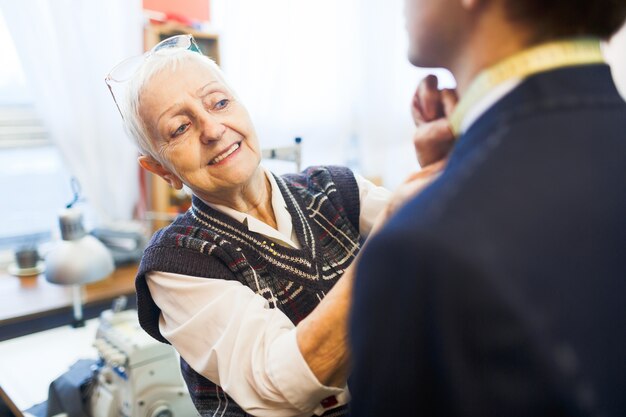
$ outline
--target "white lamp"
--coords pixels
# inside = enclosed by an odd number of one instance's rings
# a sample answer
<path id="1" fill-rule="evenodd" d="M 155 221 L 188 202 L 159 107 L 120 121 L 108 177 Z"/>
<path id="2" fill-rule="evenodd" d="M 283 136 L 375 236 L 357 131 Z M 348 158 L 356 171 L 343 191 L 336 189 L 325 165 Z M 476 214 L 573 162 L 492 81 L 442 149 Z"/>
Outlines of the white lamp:
<path id="1" fill-rule="evenodd" d="M 72 207 L 64 210 L 59 216 L 59 221 L 62 239 L 49 253 L 46 257 L 46 269 L 45 276 L 46 280 L 52 283 L 72 286 L 73 310 L 74 318 L 73 327 L 80 327 L 84 325 L 82 306 L 82 285 L 101 280 L 113 272 L 114 268 L 114 261 L 110 252 L 102 242 L 85 232 L 82 221 L 82 213 L 78 208 Z"/>

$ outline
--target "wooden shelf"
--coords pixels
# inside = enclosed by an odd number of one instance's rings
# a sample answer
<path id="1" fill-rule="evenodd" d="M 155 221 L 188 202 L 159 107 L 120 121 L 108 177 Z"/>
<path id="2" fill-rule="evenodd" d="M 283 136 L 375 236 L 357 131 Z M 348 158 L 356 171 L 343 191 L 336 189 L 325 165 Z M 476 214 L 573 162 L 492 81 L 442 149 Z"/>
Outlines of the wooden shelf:
<path id="1" fill-rule="evenodd" d="M 203 54 L 207 55 L 219 64 L 219 36 L 214 33 L 202 32 L 186 26 L 176 23 L 169 22 L 161 24 L 149 24 L 144 27 L 144 49 L 148 50 L 161 41 L 169 37 L 181 34 L 191 34 L 198 44 Z"/>

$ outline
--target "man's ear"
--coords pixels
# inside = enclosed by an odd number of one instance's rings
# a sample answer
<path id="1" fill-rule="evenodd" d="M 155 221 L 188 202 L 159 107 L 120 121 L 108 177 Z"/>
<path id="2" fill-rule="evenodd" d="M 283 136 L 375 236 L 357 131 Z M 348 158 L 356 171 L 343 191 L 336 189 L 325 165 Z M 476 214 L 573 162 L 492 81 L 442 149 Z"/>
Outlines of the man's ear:
<path id="1" fill-rule="evenodd" d="M 159 162 L 150 155 L 141 155 L 138 159 L 139 165 L 143 168 L 162 178 L 172 187 L 179 190 L 182 189 L 183 184 L 181 180 L 175 174 L 170 171 Z"/>

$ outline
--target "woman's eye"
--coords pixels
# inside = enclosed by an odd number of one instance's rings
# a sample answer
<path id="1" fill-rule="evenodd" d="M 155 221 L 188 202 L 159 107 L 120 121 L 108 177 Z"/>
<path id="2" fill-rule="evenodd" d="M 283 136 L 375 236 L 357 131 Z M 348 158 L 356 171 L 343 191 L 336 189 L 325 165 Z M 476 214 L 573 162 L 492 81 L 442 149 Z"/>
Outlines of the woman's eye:
<path id="1" fill-rule="evenodd" d="M 188 122 L 187 124 L 183 124 L 178 127 L 172 134 L 172 137 L 176 137 L 184 133 L 187 129 L 189 125 Z"/>
<path id="2" fill-rule="evenodd" d="M 215 104 L 214 108 L 218 110 L 222 109 L 228 106 L 229 102 L 229 100 L 227 99 L 222 99 Z"/>

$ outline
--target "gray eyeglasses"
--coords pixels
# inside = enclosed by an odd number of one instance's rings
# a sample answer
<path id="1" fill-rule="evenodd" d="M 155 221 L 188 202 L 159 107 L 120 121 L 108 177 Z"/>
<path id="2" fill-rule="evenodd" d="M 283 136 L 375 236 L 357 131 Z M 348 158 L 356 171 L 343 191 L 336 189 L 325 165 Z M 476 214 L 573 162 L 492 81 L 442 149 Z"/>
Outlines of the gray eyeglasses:
<path id="1" fill-rule="evenodd" d="M 195 52 L 202 53 L 193 36 L 189 34 L 183 34 L 170 37 L 160 42 L 148 51 L 141 55 L 128 58 L 122 61 L 115 66 L 113 68 L 105 78 L 106 83 L 112 96 L 120 115 L 124 118 L 123 114 L 117 101 L 113 89 L 113 85 L 123 83 L 129 80 L 137 71 L 140 66 L 156 52 L 161 50 L 170 48 L 179 49 L 190 50 Z"/>

